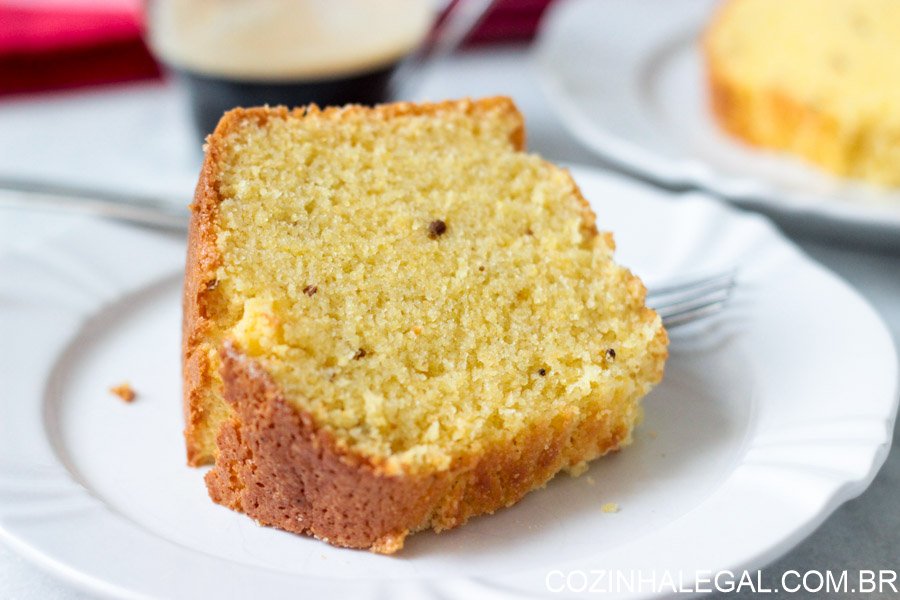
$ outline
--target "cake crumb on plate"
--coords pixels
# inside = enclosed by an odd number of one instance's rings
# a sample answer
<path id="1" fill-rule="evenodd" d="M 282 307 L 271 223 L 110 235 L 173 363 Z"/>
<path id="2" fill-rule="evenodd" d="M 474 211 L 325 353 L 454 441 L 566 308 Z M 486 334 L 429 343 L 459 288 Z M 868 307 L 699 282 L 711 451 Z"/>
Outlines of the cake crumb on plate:
<path id="1" fill-rule="evenodd" d="M 111 393 L 117 396 L 123 401 L 127 403 L 132 403 L 136 397 L 136 393 L 129 383 L 125 382 L 108 388 Z"/>
<path id="2" fill-rule="evenodd" d="M 601 507 L 602 512 L 607 513 L 617 513 L 620 509 L 618 504 L 613 502 L 606 502 Z"/>

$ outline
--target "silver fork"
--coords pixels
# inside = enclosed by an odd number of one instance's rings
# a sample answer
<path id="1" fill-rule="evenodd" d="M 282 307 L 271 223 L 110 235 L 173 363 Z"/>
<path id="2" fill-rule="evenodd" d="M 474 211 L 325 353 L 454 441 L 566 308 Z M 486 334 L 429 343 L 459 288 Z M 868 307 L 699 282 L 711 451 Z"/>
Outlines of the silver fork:
<path id="1" fill-rule="evenodd" d="M 113 194 L 107 191 L 60 186 L 39 182 L 0 177 L 0 207 L 10 207 L 75 212 L 116 219 L 154 228 L 184 232 L 188 222 L 188 212 L 185 207 L 163 199 L 124 194 Z M 666 328 L 675 328 L 715 315 L 723 310 L 735 285 L 736 270 L 728 270 L 721 273 L 654 286 L 648 290 L 647 303 L 661 315 Z"/>
<path id="2" fill-rule="evenodd" d="M 664 325 L 668 330 L 714 316 L 724 310 L 736 285 L 737 269 L 730 269 L 725 271 L 706 276 L 678 281 L 648 288 L 647 297 L 647 304 L 661 316 Z"/>

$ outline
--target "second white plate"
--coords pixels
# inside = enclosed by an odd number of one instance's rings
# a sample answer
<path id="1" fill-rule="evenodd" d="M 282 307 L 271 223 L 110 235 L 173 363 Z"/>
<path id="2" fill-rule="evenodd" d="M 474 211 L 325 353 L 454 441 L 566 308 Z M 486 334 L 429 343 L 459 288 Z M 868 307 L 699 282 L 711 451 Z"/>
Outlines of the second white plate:
<path id="1" fill-rule="evenodd" d="M 869 306 L 845 284 L 806 258 L 759 216 L 743 215 L 701 196 L 676 197 L 589 169 L 574 169 L 575 176 L 597 213 L 601 228 L 615 230 L 619 258 L 651 283 L 729 266 L 740 266 L 739 288 L 730 309 L 705 328 L 674 340 L 664 382 L 645 400 L 646 419 L 627 450 L 599 460 L 580 479 L 562 475 L 515 506 L 443 534 L 424 532 L 411 537 L 401 554 L 389 557 L 333 547 L 309 538 L 263 527 L 208 500 L 200 470 L 185 466 L 180 399 L 180 287 L 185 249 L 182 240 L 95 220 L 37 247 L 0 257 L 0 379 L 5 385 L 0 431 L 0 535 L 43 566 L 82 587 L 117 598 L 297 598 L 476 598 L 567 597 L 591 571 L 667 573 L 689 585 L 697 571 L 759 567 L 792 547 L 843 502 L 865 489 L 888 453 L 897 399 L 897 359 L 889 334 Z M 129 406 L 110 395 L 107 389 L 129 379 L 140 396 Z M 659 581 L 620 595 L 647 597 L 666 593 Z M 620 504 L 620 513 L 606 514 L 600 507 L 609 501 Z"/>
<path id="2" fill-rule="evenodd" d="M 800 227 L 900 249 L 900 190 L 889 190 L 828 175 L 791 156 L 747 147 L 721 131 L 714 121 L 707 102 L 707 90 L 698 39 L 719 0 L 568 0 L 555 3 L 543 21 L 536 48 L 536 58 L 543 89 L 569 129 L 581 142 L 620 168 L 670 187 L 701 187 L 734 203 L 759 209 Z"/>

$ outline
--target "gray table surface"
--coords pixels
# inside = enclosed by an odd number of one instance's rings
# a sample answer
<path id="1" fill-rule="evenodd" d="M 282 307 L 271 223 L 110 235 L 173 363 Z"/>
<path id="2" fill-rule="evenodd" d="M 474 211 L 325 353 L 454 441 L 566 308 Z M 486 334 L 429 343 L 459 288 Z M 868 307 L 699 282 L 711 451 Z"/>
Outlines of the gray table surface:
<path id="1" fill-rule="evenodd" d="M 0 173 L 44 176 L 55 179 L 110 182 L 108 164 L 129 160 L 123 153 L 128 135 L 141 128 L 155 128 L 150 145 L 157 143 L 171 162 L 167 188 L 153 191 L 181 193 L 191 185 L 196 166 L 185 149 L 167 153 L 164 149 L 186 143 L 187 137 L 179 92 L 168 85 L 138 85 L 42 98 L 39 103 L 20 99 L 0 103 L 0 136 L 14 144 L 0 144 Z M 773 588 L 785 570 L 900 569 L 900 513 L 896 499 L 900 498 L 900 451 L 894 451 L 870 488 L 864 494 L 840 507 L 819 529 L 787 555 L 764 570 L 764 578 Z M 499 46 L 466 51 L 431 69 L 418 96 L 425 99 L 502 94 L 513 96 L 527 117 L 529 147 L 550 159 L 605 167 L 604 163 L 582 148 L 565 130 L 539 90 L 527 46 Z M 900 346 L 900 255 L 843 246 L 839 242 L 804 238 L 794 225 L 786 224 L 786 232 L 817 260 L 845 278 L 865 296 L 888 323 L 896 343 Z M 78 600 L 94 597 L 76 590 L 22 558 L 0 542 L 0 597 L 18 600 Z M 44 124 L 51 115 L 60 121 L 102 109 L 111 126 L 91 139 L 91 163 L 86 163 L 79 143 L 62 140 L 49 150 L 46 141 L 54 139 L 54 123 Z M 33 225 L 33 217 L 8 213 L 0 214 L 0 240 L 11 239 Z M 122 186 L 140 186 L 140 163 L 131 170 L 124 163 Z M 43 161 L 35 160 L 49 151 L 56 154 Z"/>

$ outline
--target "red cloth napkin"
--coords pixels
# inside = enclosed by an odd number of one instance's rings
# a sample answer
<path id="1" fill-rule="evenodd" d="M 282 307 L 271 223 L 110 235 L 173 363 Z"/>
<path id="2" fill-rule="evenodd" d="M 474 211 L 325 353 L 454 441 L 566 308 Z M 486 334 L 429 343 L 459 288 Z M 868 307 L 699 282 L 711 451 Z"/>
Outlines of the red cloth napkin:
<path id="1" fill-rule="evenodd" d="M 143 40 L 143 2 L 139 0 L 81 0 L 77 2 L 62 0 L 0 0 L 0 96 L 155 78 L 162 74 Z M 552 0 L 498 0 L 479 26 L 469 37 L 468 42 L 479 43 L 529 39 L 533 36 L 541 15 Z"/>
<path id="2" fill-rule="evenodd" d="M 553 0 L 498 0 L 467 40 L 468 43 L 476 43 L 530 40 L 534 35 L 542 15 Z"/>
<path id="3" fill-rule="evenodd" d="M 70 88 L 160 77 L 160 70 L 143 41 L 142 2 L 47 2 L 32 2 L 0 0 L 0 95 Z"/>

